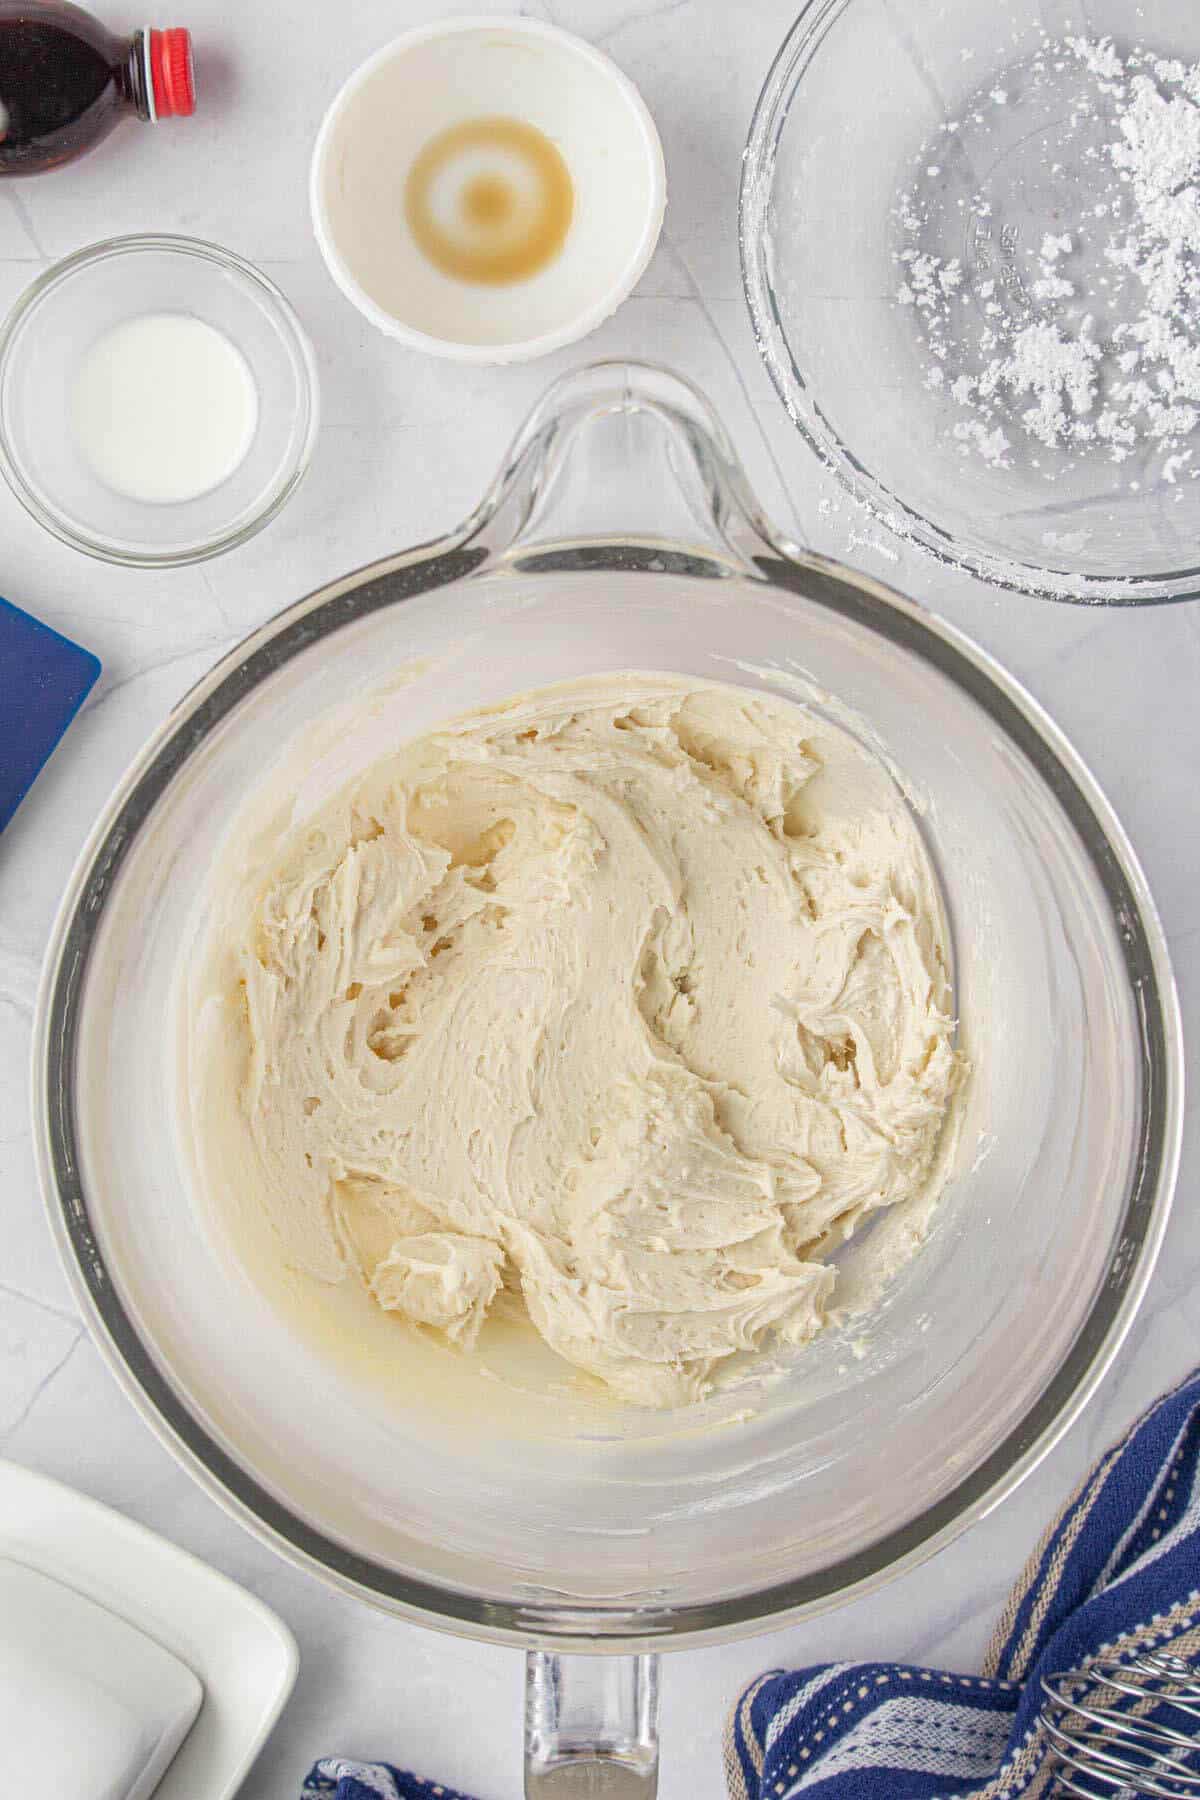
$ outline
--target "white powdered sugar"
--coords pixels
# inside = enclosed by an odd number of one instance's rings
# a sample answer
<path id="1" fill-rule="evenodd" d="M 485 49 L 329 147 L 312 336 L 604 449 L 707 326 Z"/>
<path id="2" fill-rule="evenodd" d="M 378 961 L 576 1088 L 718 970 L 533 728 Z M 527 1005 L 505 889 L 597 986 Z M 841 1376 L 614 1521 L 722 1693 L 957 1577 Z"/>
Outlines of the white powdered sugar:
<path id="1" fill-rule="evenodd" d="M 1009 442 L 1001 427 L 997 427 L 990 431 L 979 419 L 957 422 L 953 428 L 954 438 L 959 441 L 964 455 L 969 454 L 972 445 L 986 461 L 993 465 L 1002 465 L 1010 447 Z"/>
<path id="2" fill-rule="evenodd" d="M 1067 436 L 1094 431 L 1085 418 L 1092 410 L 1095 397 L 1095 366 L 1102 352 L 1091 335 L 1091 319 L 1086 317 L 1076 335 L 1065 339 L 1055 324 L 1040 320 L 1027 326 L 1012 337 L 1007 355 L 991 359 L 977 385 L 978 397 L 985 401 L 1005 392 L 1017 401 L 1029 395 L 1034 403 L 1020 411 L 1021 422 L 1029 434 L 1047 446 L 1054 446 Z"/>
<path id="3" fill-rule="evenodd" d="M 999 126 L 1067 67 L 1077 85 L 1036 198 L 1045 220 L 1012 222 L 991 215 L 1011 198 L 1003 189 L 973 192 L 967 205 L 972 231 L 966 256 L 945 256 L 929 230 L 935 206 L 926 180 L 959 122 L 947 125 L 920 151 L 918 180 L 897 200 L 899 305 L 911 309 L 926 360 L 926 387 L 946 394 L 964 415 L 950 427 L 961 453 L 1003 467 L 1018 453 L 1050 480 L 1080 457 L 1102 455 L 1120 464 L 1138 451 L 1158 459 L 1155 473 L 1171 486 L 1200 474 L 1185 443 L 1200 424 L 1200 70 L 1137 48 L 1121 54 L 1110 40 L 1046 42 L 1037 56 L 976 97 L 973 120 L 990 106 Z"/>

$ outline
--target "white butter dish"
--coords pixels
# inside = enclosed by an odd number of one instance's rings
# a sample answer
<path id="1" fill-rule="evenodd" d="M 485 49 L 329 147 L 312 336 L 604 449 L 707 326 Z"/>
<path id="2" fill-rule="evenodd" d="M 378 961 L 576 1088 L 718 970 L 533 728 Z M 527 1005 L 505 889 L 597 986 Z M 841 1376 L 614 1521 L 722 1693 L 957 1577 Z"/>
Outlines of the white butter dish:
<path id="1" fill-rule="evenodd" d="M 232 1800 L 291 1693 L 299 1663 L 295 1641 L 287 1628 L 263 1603 L 221 1574 L 135 1522 L 40 1474 L 0 1459 L 0 1690 L 7 1690 L 15 1636 L 10 1620 L 10 1583 L 34 1572 L 73 1601 L 94 1608 L 195 1681 L 192 1697 L 202 1696 L 168 1758 L 159 1760 L 155 1800 Z M 46 1795 L 61 1800 L 149 1794 L 153 1785 L 109 1788 L 95 1780 L 79 1705 L 96 1700 L 98 1672 L 89 1664 L 79 1668 L 72 1697 L 62 1697 L 75 1665 L 67 1660 L 71 1634 L 65 1629 L 44 1634 L 54 1642 L 56 1692 L 68 1709 L 52 1745 L 57 1756 L 77 1755 L 82 1773 L 58 1761 L 25 1780 L 25 1764 L 13 1761 L 14 1728 L 0 1691 L 0 1738 L 4 1770 L 3 1795 Z M 14 1710 L 39 1710 L 50 1743 L 56 1725 L 49 1702 L 28 1697 L 37 1684 L 19 1658 L 13 1692 L 26 1696 Z M 131 1727 L 116 1707 L 95 1734 L 111 1747 L 130 1744 Z M 111 1654 L 114 1665 L 127 1655 L 123 1648 Z M 110 1672 L 101 1662 L 99 1686 Z M 138 1698 L 149 1696 L 148 1678 Z"/>
<path id="2" fill-rule="evenodd" d="M 123 1618 L 40 1571 L 0 1557 L 0 1743 L 4 1744 L 5 1782 L 15 1794 L 70 1794 L 73 1800 L 149 1800 L 190 1729 L 204 1697 L 200 1680 L 181 1660 Z"/>

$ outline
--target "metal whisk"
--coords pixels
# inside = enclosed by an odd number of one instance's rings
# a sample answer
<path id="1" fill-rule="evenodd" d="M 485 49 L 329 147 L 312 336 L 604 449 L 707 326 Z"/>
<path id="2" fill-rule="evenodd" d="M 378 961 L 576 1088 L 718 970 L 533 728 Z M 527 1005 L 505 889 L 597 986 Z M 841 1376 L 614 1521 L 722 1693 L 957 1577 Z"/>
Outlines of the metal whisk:
<path id="1" fill-rule="evenodd" d="M 1041 1678 L 1045 1699 L 1039 1720 L 1054 1751 L 1059 1791 L 1089 1800 L 1125 1800 L 1146 1795 L 1151 1800 L 1196 1800 L 1200 1795 L 1200 1676 L 1180 1658 L 1161 1652 L 1147 1652 L 1130 1663 L 1099 1659 L 1083 1669 Z"/>

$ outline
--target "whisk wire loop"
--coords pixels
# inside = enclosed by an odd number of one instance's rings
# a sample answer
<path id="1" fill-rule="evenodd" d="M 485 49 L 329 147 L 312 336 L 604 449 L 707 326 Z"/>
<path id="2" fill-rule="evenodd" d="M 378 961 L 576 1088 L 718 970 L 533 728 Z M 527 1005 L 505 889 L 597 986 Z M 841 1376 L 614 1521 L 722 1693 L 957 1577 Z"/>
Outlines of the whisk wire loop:
<path id="1" fill-rule="evenodd" d="M 1200 1800 L 1200 1732 L 1180 1728 L 1192 1719 L 1200 1726 L 1200 1675 L 1183 1659 L 1162 1651 L 1148 1651 L 1127 1662 L 1099 1658 L 1083 1668 L 1040 1678 L 1044 1701 L 1039 1722 L 1053 1755 L 1059 1790 L 1086 1800 Z"/>

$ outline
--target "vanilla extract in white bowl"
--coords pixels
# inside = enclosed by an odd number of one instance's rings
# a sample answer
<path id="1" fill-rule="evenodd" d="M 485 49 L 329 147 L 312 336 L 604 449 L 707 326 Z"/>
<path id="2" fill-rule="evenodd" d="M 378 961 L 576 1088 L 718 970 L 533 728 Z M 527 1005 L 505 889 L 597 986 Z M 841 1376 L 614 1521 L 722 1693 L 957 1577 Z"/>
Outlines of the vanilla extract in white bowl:
<path id="1" fill-rule="evenodd" d="M 314 232 L 330 272 L 347 297 L 377 328 L 408 346 L 457 360 L 486 363 L 526 360 L 576 341 L 601 324 L 629 294 L 649 262 L 660 233 L 666 198 L 663 152 L 652 118 L 635 87 L 610 59 L 579 38 L 528 18 L 464 18 L 415 29 L 386 46 L 352 75 L 330 106 L 314 147 L 309 191 Z"/>
<path id="2" fill-rule="evenodd" d="M 530 278 L 547 266 L 563 250 L 574 214 L 574 188 L 567 165 L 554 143 L 535 127 L 517 119 L 498 117 L 470 120 L 442 132 L 423 148 L 409 171 L 405 196 L 406 223 L 418 248 L 442 273 L 463 281 L 498 285 Z"/>

